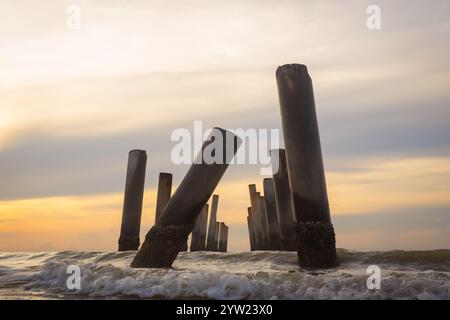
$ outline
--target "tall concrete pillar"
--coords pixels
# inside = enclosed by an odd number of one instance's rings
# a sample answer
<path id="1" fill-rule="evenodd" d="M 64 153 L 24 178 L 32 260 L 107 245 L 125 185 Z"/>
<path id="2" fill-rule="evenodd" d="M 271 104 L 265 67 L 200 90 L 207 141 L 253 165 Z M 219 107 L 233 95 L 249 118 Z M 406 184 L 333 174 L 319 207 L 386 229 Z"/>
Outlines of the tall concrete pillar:
<path id="1" fill-rule="evenodd" d="M 118 243 L 119 245 L 118 251 L 137 250 L 139 247 L 140 241 L 139 236 L 140 232 L 141 216 L 144 190 L 147 156 L 145 150 L 133 150 L 129 152 L 127 170 L 125 191 L 120 236 Z"/>
<path id="2" fill-rule="evenodd" d="M 256 239 L 255 237 L 256 243 L 256 250 L 264 250 L 265 242 L 265 236 L 263 233 L 263 228 L 261 214 L 259 197 L 260 195 L 256 190 L 255 184 L 249 184 L 249 192 L 251 204 L 252 211 L 252 221 L 255 231 Z"/>
<path id="3" fill-rule="evenodd" d="M 280 234 L 280 230 L 278 220 L 276 204 L 274 191 L 273 180 L 272 178 L 266 178 L 263 180 L 264 196 L 266 213 L 268 225 L 269 239 L 270 239 L 269 248 L 271 250 L 281 250 Z"/>
<path id="4" fill-rule="evenodd" d="M 296 225 L 299 265 L 303 267 L 332 267 L 337 265 L 334 228 L 331 222 L 323 163 L 315 105 L 312 82 L 305 65 L 291 64 L 279 67 L 276 72 L 283 131 L 285 142 L 292 206 L 297 221 Z"/>
<path id="5" fill-rule="evenodd" d="M 214 233 L 214 242 L 216 245 L 216 247 L 212 250 L 210 251 L 216 251 L 217 253 L 219 245 L 219 241 L 220 227 L 223 222 L 216 222 Z"/>
<path id="6" fill-rule="evenodd" d="M 284 149 L 275 149 L 270 151 L 272 167 L 277 170 L 273 174 L 273 182 L 279 226 L 280 230 L 280 237 L 281 247 L 283 251 L 297 251 L 295 228 L 294 227 L 294 219 L 292 210 L 291 197 L 289 185 L 285 151 Z"/>
<path id="7" fill-rule="evenodd" d="M 208 234 L 206 244 L 206 250 L 211 251 L 216 251 L 217 247 L 217 243 L 215 241 L 216 227 L 217 217 L 217 213 L 219 197 L 218 195 L 213 195 L 211 206 L 210 218 L 209 219 Z"/>
<path id="8" fill-rule="evenodd" d="M 172 174 L 168 173 L 161 172 L 159 175 L 158 186 L 156 206 L 155 219 L 155 223 L 160 215 L 167 204 L 171 196 L 172 186 L 172 178 L 173 180 Z"/>
<path id="9" fill-rule="evenodd" d="M 214 128 L 202 147 L 201 151 L 167 204 L 156 224 L 148 233 L 144 242 L 131 264 L 132 267 L 170 267 L 187 239 L 189 233 L 193 230 L 196 219 L 212 194 L 235 154 L 242 140 L 232 133 L 219 128 Z"/>
<path id="10" fill-rule="evenodd" d="M 224 225 L 226 224 L 222 222 L 220 224 L 219 230 L 219 234 L 218 251 L 221 252 L 227 252 L 227 248 L 228 232 L 228 226 Z"/>
<path id="11" fill-rule="evenodd" d="M 260 217 L 263 230 L 263 234 L 264 240 L 263 250 L 270 250 L 270 244 L 271 240 L 270 238 L 268 222 L 266 208 L 264 197 L 265 196 L 259 196 L 259 201 Z M 258 195 L 260 194 L 258 191 Z"/>
<path id="12" fill-rule="evenodd" d="M 194 228 L 191 235 L 191 240 L 190 251 L 192 252 L 197 251 L 201 251 L 205 250 L 205 244 L 203 239 L 203 243 L 202 241 L 202 237 L 204 239 L 202 233 L 203 233 L 203 226 L 207 224 L 204 223 L 205 215 L 207 219 L 207 215 L 208 205 L 205 205 L 201 213 L 197 218 Z"/>
<path id="13" fill-rule="evenodd" d="M 255 238 L 253 224 L 252 222 L 251 207 L 248 208 L 248 213 L 247 220 L 249 236 L 250 246 L 250 251 L 252 251 L 256 250 L 255 245 Z"/>

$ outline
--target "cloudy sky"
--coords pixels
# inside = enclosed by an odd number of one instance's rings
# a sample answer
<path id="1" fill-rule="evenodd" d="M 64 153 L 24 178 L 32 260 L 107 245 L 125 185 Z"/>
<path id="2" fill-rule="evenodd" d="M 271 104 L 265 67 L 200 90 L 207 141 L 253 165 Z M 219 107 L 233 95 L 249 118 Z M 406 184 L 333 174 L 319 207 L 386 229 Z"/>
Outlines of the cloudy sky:
<path id="1" fill-rule="evenodd" d="M 2 0 L 0 9 L 0 251 L 75 250 L 116 250 L 119 231 L 128 151 L 134 148 L 147 149 L 148 159 L 142 230 L 142 236 L 153 224 L 157 178 L 160 171 L 173 172 L 176 186 L 189 167 L 172 165 L 170 135 L 177 127 L 192 130 L 194 120 L 202 120 L 205 127 L 281 129 L 275 74 L 277 65 L 294 62 L 306 64 L 313 79 L 331 209 L 339 247 L 362 250 L 450 248 L 450 66 L 450 3 L 445 0 L 420 1 L 402 0 L 397 1 L 323 0 L 314 2 L 287 0 L 172 1 L 116 0 L 76 1 L 46 0 L 40 1 Z M 246 223 L 246 208 L 249 204 L 247 185 L 254 182 L 261 190 L 263 177 L 259 175 L 259 166 L 231 166 L 215 192 L 220 195 L 218 218 L 230 226 L 229 248 L 235 252 L 249 247 Z M 381 30 L 369 30 L 366 25 L 368 5 L 378 5 L 381 10 Z M 76 31 L 67 27 L 67 7 L 77 5 L 81 10 L 81 26 Z"/>

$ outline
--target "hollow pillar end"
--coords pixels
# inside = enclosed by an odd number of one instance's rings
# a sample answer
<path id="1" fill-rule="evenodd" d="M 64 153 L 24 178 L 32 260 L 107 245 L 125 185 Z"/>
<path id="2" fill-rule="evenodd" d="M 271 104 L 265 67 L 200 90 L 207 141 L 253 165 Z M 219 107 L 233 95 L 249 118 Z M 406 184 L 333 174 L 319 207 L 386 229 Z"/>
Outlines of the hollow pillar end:
<path id="1" fill-rule="evenodd" d="M 173 262 L 176 258 L 178 254 L 185 247 L 188 236 L 192 229 L 192 226 L 176 226 L 172 225 L 168 226 L 162 226 L 154 225 L 146 236 L 145 240 L 131 264 L 131 267 L 138 268 L 170 268 Z"/>
<path id="2" fill-rule="evenodd" d="M 139 248 L 140 241 L 139 237 L 120 237 L 118 243 L 118 251 L 125 251 L 138 250 Z"/>
<path id="3" fill-rule="evenodd" d="M 335 242 L 335 235 L 333 225 L 330 223 L 316 222 L 298 222 L 296 225 L 298 262 L 300 267 L 309 268 L 330 268 L 335 267 L 338 265 Z"/>

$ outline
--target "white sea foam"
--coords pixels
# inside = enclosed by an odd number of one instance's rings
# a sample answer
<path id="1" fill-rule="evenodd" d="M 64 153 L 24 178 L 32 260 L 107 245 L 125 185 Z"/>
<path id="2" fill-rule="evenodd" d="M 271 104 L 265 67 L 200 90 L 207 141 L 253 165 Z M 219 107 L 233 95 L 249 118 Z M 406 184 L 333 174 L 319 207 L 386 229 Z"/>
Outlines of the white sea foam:
<path id="1" fill-rule="evenodd" d="M 296 253 L 286 252 L 219 253 L 204 252 L 180 253 L 172 269 L 132 269 L 129 265 L 135 253 L 66 252 L 54 253 L 0 253 L 0 298 L 7 298 L 139 298 L 148 298 L 152 299 L 165 298 L 176 299 L 183 298 L 224 299 L 450 299 L 450 250 L 414 251 L 369 252 L 365 253 L 339 250 L 341 264 L 338 268 L 318 271 L 301 270 L 298 266 Z M 380 266 L 382 274 L 381 290 L 368 290 L 366 284 L 367 276 L 366 267 L 375 263 Z M 70 275 L 66 273 L 68 265 L 79 265 L 81 270 L 81 290 L 69 290 L 65 282 Z"/>

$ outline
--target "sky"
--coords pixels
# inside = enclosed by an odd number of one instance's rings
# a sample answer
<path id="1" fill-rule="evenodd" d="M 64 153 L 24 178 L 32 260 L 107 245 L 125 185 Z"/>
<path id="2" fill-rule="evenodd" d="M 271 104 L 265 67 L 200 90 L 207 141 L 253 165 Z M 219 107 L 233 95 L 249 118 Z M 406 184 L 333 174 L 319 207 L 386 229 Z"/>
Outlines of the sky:
<path id="1" fill-rule="evenodd" d="M 0 251 L 116 250 L 120 226 L 128 151 L 135 148 L 146 149 L 148 158 L 141 232 L 141 240 L 153 224 L 158 172 L 174 173 L 174 188 L 180 182 L 189 166 L 173 164 L 170 157 L 172 146 L 171 133 L 178 128 L 193 129 L 193 121 L 203 121 L 204 127 L 281 129 L 275 74 L 276 67 L 290 62 L 306 64 L 313 82 L 332 218 L 337 233 L 337 246 L 355 250 L 429 249 L 450 248 L 450 44 L 450 4 L 447 0 L 417 1 L 383 1 L 331 0 L 309 1 L 267 0 L 193 1 L 43 0 L 38 2 L 2 0 L 0 9 Z M 218 219 L 229 225 L 229 251 L 243 251 L 249 248 L 246 219 L 249 203 L 248 184 L 254 183 L 262 190 L 262 178 L 258 165 L 230 166 L 215 192 L 220 195 Z M 372 31 L 367 26 L 369 4 L 380 7 L 381 29 Z M 80 29 L 68 29 L 66 9 L 75 4 L 81 11 Z"/>

